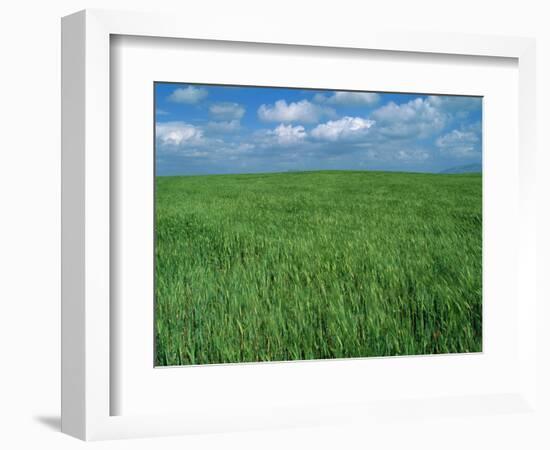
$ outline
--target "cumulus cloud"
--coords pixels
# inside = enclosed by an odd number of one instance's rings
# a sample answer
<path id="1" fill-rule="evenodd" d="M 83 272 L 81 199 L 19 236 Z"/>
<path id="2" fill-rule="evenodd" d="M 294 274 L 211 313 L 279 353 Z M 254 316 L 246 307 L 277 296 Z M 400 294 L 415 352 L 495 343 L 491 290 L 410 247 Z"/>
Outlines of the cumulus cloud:
<path id="1" fill-rule="evenodd" d="M 325 103 L 333 105 L 362 106 L 368 106 L 376 104 L 380 98 L 379 94 L 374 93 L 339 91 L 335 91 L 332 95 L 328 96 L 324 94 L 316 94 L 314 97 L 314 101 L 321 103 Z"/>
<path id="2" fill-rule="evenodd" d="M 443 129 L 446 124 L 449 117 L 447 113 L 436 105 L 428 98 L 424 99 L 419 97 L 406 103 L 398 104 L 394 102 L 390 102 L 376 110 L 372 114 L 372 118 L 378 122 L 378 131 L 382 134 L 389 137 L 406 138 L 413 137 L 422 138 L 426 138 Z"/>
<path id="3" fill-rule="evenodd" d="M 204 141 L 204 134 L 202 129 L 186 122 L 165 122 L 156 124 L 156 138 L 159 146 L 165 148 L 172 147 L 172 148 L 201 145 Z"/>
<path id="4" fill-rule="evenodd" d="M 217 120 L 223 121 L 240 120 L 244 116 L 245 112 L 245 108 L 241 105 L 237 103 L 227 102 L 213 103 L 209 108 L 209 112 L 212 117 Z"/>
<path id="5" fill-rule="evenodd" d="M 358 117 L 352 117 L 346 116 L 337 120 L 331 120 L 315 127 L 311 132 L 312 136 L 317 139 L 335 142 L 341 140 L 351 140 L 363 137 L 367 134 L 369 130 L 375 123 L 375 121 Z"/>
<path id="6" fill-rule="evenodd" d="M 232 133 L 240 130 L 241 125 L 238 119 L 233 120 L 219 121 L 212 121 L 208 122 L 207 126 L 208 130 L 217 133 Z"/>
<path id="7" fill-rule="evenodd" d="M 180 121 L 181 122 L 168 122 L 156 124 L 156 136 L 157 148 L 164 156 L 169 155 L 173 157 L 190 159 L 197 159 L 213 161 L 220 161 L 226 158 L 234 158 L 240 155 L 251 152 L 255 147 L 255 143 L 245 142 L 238 139 L 228 140 L 213 136 L 207 135 L 210 130 L 208 126 L 204 128 Z"/>
<path id="8" fill-rule="evenodd" d="M 317 105 L 304 100 L 288 103 L 284 100 L 277 100 L 274 105 L 270 105 L 262 104 L 258 110 L 258 116 L 262 121 L 271 122 L 281 122 L 285 123 L 292 122 L 317 123 L 321 118 L 334 116 L 334 111 L 330 108 Z"/>
<path id="9" fill-rule="evenodd" d="M 463 129 L 461 130 L 455 129 L 450 132 L 440 137 L 436 141 L 436 145 L 442 153 L 457 157 L 469 157 L 478 154 L 480 147 L 480 137 L 473 129 Z"/>
<path id="10" fill-rule="evenodd" d="M 195 104 L 206 98 L 208 95 L 208 91 L 204 88 L 197 87 L 191 86 L 187 86 L 189 87 L 175 89 L 167 98 L 169 102 L 170 101 L 176 103 Z"/>
<path id="11" fill-rule="evenodd" d="M 281 124 L 273 130 L 266 130 L 263 136 L 268 138 L 263 140 L 263 145 L 275 144 L 283 146 L 288 146 L 300 144 L 305 141 L 307 134 L 304 127 L 300 125 L 296 126 Z"/>

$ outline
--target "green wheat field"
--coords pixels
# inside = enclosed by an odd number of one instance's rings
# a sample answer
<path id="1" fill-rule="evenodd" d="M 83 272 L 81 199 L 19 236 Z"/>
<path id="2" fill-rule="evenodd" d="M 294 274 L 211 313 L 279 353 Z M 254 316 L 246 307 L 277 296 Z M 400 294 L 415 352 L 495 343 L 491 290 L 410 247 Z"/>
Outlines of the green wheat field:
<path id="1" fill-rule="evenodd" d="M 428 174 L 358 171 L 322 171 L 267 174 L 156 177 L 155 351 L 157 366 L 384 356 L 476 352 L 482 351 L 482 174 Z"/>

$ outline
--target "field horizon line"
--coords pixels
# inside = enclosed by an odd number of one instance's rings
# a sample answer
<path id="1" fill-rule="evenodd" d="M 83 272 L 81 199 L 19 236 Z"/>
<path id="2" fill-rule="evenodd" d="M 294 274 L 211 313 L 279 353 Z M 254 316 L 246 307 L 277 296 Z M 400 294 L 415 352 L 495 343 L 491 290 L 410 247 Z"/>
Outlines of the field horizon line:
<path id="1" fill-rule="evenodd" d="M 466 176 L 477 175 L 482 176 L 483 172 L 482 171 L 460 172 L 456 173 L 434 172 L 404 171 L 380 170 L 372 170 L 366 169 L 362 170 L 354 169 L 319 169 L 315 170 L 297 170 L 265 172 L 246 172 L 224 173 L 187 174 L 183 174 L 165 175 L 155 174 L 155 177 L 163 178 L 180 177 L 212 177 L 256 175 L 285 175 L 302 174 L 341 173 L 360 173 L 383 174 L 394 174 L 423 175 L 454 176 Z"/>

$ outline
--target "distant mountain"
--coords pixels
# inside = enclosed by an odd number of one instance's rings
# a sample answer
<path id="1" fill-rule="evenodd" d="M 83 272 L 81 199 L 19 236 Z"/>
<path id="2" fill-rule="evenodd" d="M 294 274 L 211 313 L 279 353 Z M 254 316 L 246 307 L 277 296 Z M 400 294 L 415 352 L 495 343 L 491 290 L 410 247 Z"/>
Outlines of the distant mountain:
<path id="1" fill-rule="evenodd" d="M 444 170 L 438 173 L 445 174 L 450 174 L 473 173 L 478 173 L 482 172 L 482 168 L 481 164 L 474 163 L 474 164 L 463 165 L 461 166 L 457 166 L 450 168 Z"/>

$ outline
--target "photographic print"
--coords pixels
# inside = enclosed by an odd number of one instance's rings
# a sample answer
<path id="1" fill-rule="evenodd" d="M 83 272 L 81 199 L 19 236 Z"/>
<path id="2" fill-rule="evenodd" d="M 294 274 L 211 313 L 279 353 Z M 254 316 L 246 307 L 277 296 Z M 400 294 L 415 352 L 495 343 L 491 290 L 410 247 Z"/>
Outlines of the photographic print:
<path id="1" fill-rule="evenodd" d="M 154 83 L 155 185 L 155 366 L 169 366 L 482 352 L 482 97 L 287 88 L 158 82 Z"/>

